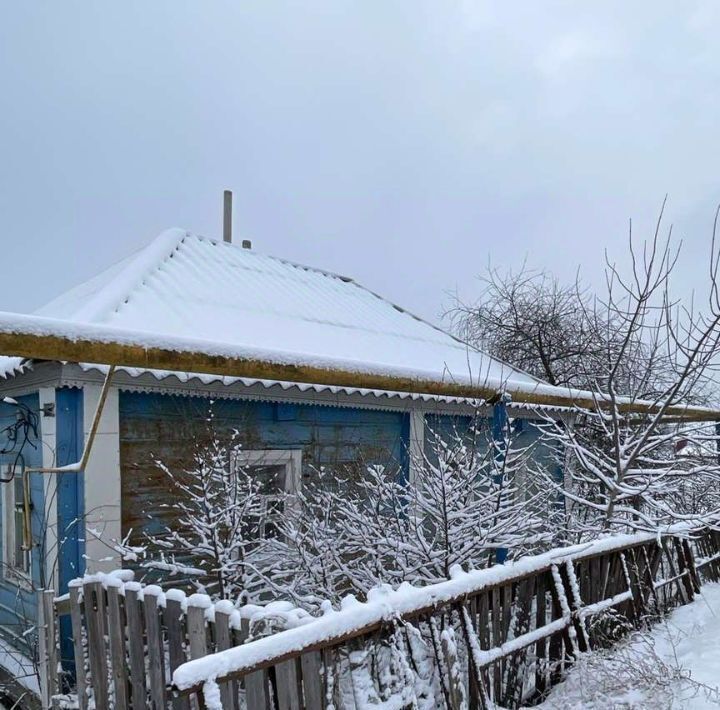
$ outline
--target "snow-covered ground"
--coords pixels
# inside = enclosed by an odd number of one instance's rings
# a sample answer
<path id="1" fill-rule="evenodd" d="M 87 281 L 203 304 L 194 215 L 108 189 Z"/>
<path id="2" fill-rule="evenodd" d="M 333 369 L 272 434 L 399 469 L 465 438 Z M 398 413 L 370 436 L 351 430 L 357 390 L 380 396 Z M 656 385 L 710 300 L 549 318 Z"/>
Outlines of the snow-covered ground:
<path id="1" fill-rule="evenodd" d="M 560 710 L 622 708 L 682 709 L 695 710 L 720 707 L 720 584 L 707 584 L 694 603 L 677 609 L 664 621 L 647 634 L 635 634 L 624 643 L 607 652 L 590 653 L 576 665 L 563 683 L 556 686 L 541 707 L 545 710 Z"/>

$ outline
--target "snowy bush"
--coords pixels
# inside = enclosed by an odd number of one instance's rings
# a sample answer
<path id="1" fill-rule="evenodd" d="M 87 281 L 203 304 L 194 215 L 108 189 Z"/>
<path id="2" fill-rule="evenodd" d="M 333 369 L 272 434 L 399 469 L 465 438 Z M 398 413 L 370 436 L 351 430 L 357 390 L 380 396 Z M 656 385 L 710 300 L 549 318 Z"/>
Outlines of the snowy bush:
<path id="1" fill-rule="evenodd" d="M 239 605 L 263 592 L 262 576 L 256 570 L 266 554 L 267 498 L 263 481 L 236 463 L 235 454 L 241 448 L 233 435 L 230 439 L 211 438 L 209 443 L 197 447 L 188 466 L 180 470 L 174 470 L 161 461 L 155 463 L 165 474 L 168 485 L 168 502 L 161 505 L 171 513 L 170 522 L 159 534 L 147 535 L 145 546 L 124 549 L 146 570 L 154 570 L 186 581 L 198 590 L 217 599 L 230 599 Z"/>
<path id="2" fill-rule="evenodd" d="M 498 550 L 507 550 L 514 556 L 543 547 L 551 537 L 540 514 L 542 494 L 528 495 L 518 490 L 515 481 L 517 473 L 529 465 L 530 449 L 514 447 L 511 437 L 499 442 L 489 441 L 485 432 L 473 428 L 470 436 L 457 433 L 444 437 L 431 433 L 426 453 L 414 462 L 410 481 L 402 469 L 368 465 L 365 476 L 350 481 L 334 470 L 319 470 L 293 502 L 281 527 L 282 535 L 272 542 L 277 552 L 274 566 L 266 572 L 271 587 L 278 592 L 291 595 L 300 603 L 312 604 L 322 599 L 336 600 L 349 593 L 362 597 L 372 588 L 382 583 L 396 586 L 403 582 L 426 584 L 446 579 L 455 564 L 468 569 L 494 565 Z"/>
<path id="3" fill-rule="evenodd" d="M 195 451 L 191 464 L 178 471 L 158 461 L 170 487 L 166 506 L 171 521 L 142 547 L 126 545 L 123 552 L 141 567 L 185 580 L 202 592 L 239 603 L 286 597 L 309 608 L 317 608 L 323 600 L 337 602 L 348 593 L 364 598 L 368 590 L 382 583 L 396 586 L 403 582 L 426 584 L 446 579 L 455 564 L 468 569 L 493 565 L 499 553 L 516 556 L 545 547 L 551 538 L 547 517 L 548 489 L 530 494 L 517 488 L 520 477 L 527 484 L 532 449 L 516 445 L 510 424 L 497 442 L 479 423 L 445 436 L 429 433 L 426 452 L 413 461 L 411 481 L 404 468 L 367 464 L 362 475 L 353 470 L 323 469 L 310 474 L 299 493 L 273 494 L 274 520 L 269 528 L 267 492 L 252 470 L 237 465 L 238 440 L 213 438 Z"/>

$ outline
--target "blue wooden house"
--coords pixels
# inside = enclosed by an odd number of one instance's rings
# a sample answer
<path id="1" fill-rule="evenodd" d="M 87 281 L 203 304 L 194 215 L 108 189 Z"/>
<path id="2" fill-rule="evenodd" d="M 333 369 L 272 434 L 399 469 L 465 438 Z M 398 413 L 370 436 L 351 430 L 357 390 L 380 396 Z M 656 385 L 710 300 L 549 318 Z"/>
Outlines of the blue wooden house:
<path id="1" fill-rule="evenodd" d="M 20 646 L 36 615 L 36 589 L 52 588 L 63 594 L 69 581 L 86 571 L 110 570 L 121 563 L 111 543 L 151 528 L 161 520 L 165 481 L 153 460 L 182 465 L 192 442 L 204 434 L 210 409 L 217 428 L 239 431 L 247 466 L 270 463 L 285 472 L 286 488 L 297 486 L 319 466 L 394 462 L 412 475 L 412 453 L 423 449 L 427 428 L 441 429 L 480 413 L 489 423 L 510 413 L 531 437 L 533 410 L 516 397 L 512 403 L 486 404 L 449 396 L 322 384 L 122 368 L 114 375 L 89 459 L 83 472 L 31 473 L 28 491 L 19 483 L 21 467 L 57 467 L 79 461 L 108 367 L 80 362 L 37 361 L 0 357 L 0 463 L 3 477 L 0 524 L 2 567 L 0 578 L 0 629 L 5 638 Z M 553 392 L 554 388 L 489 357 L 347 278 L 176 229 L 163 233 L 145 248 L 47 304 L 37 315 L 77 322 L 192 339 L 200 343 L 240 346 L 259 355 L 272 351 L 276 359 L 335 362 L 350 370 L 423 375 L 441 381 L 478 380 L 497 390 Z M 23 549 L 23 504 L 29 494 L 31 506 L 31 549 Z"/>

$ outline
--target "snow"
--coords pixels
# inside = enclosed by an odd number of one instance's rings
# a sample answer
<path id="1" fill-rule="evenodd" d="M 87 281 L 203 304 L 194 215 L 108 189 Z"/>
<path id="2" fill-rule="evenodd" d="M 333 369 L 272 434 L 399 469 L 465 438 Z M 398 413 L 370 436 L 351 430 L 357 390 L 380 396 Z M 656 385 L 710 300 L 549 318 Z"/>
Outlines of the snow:
<path id="1" fill-rule="evenodd" d="M 204 352 L 216 355 L 255 358 L 276 363 L 342 368 L 351 371 L 414 377 L 439 381 L 506 383 L 514 389 L 544 387 L 533 377 L 469 348 L 456 338 L 374 294 L 350 279 L 174 229 L 163 233 L 139 253 L 48 303 L 32 319 L 12 314 L 0 314 L 0 330 L 8 333 L 21 326 L 26 332 L 63 334 L 75 338 L 86 337 Z M 5 359 L 3 368 L 8 372 L 18 365 L 17 360 Z"/>
<path id="2" fill-rule="evenodd" d="M 456 569 L 450 580 L 417 588 L 405 582 L 393 591 L 386 589 L 368 594 L 368 601 L 364 603 L 349 595 L 343 602 L 340 611 L 328 611 L 321 617 L 312 619 L 301 625 L 264 638 L 257 639 L 253 643 L 233 648 L 185 663 L 173 673 L 173 682 L 180 689 L 187 689 L 229 673 L 248 669 L 276 658 L 331 641 L 415 611 L 430 608 L 515 578 L 519 575 L 534 573 L 574 558 L 592 555 L 657 539 L 651 532 L 613 536 L 591 543 L 556 549 L 540 555 L 524 557 L 519 560 L 485 569 L 466 572 Z M 566 616 L 571 612 L 567 607 Z M 672 526 L 677 530 L 682 526 Z"/>
<path id="3" fill-rule="evenodd" d="M 720 583 L 707 583 L 693 603 L 677 608 L 668 617 L 645 634 L 635 633 L 626 642 L 607 652 L 599 651 L 588 654 L 568 673 L 568 677 L 552 690 L 547 700 L 540 706 L 546 710 L 573 710 L 623 707 L 634 708 L 682 708 L 686 710 L 703 710 L 720 706 Z"/>
<path id="4" fill-rule="evenodd" d="M 13 675 L 15 680 L 34 695 L 39 696 L 40 691 L 38 678 L 34 664 L 31 660 L 7 643 L 4 639 L 0 638 L 0 666 Z"/>

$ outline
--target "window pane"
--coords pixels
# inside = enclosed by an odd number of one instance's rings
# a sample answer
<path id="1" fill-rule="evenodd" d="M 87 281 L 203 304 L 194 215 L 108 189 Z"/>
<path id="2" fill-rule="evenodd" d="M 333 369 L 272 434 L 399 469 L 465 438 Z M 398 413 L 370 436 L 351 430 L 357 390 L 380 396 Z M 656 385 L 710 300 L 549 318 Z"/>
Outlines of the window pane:
<path id="1" fill-rule="evenodd" d="M 285 488 L 285 471 L 286 467 L 283 465 L 263 465 L 257 466 L 253 465 L 245 468 L 246 472 L 260 483 L 260 491 L 262 494 L 271 495 L 282 492 Z"/>
<path id="2" fill-rule="evenodd" d="M 22 507 L 24 500 L 24 494 L 23 477 L 19 471 L 17 471 L 13 480 L 14 492 L 14 499 L 16 508 Z"/>
<path id="3" fill-rule="evenodd" d="M 24 518 L 22 510 L 15 509 L 14 539 L 13 566 L 24 571 L 25 567 L 24 561 L 25 554 L 22 548 L 23 544 L 23 538 Z"/>

